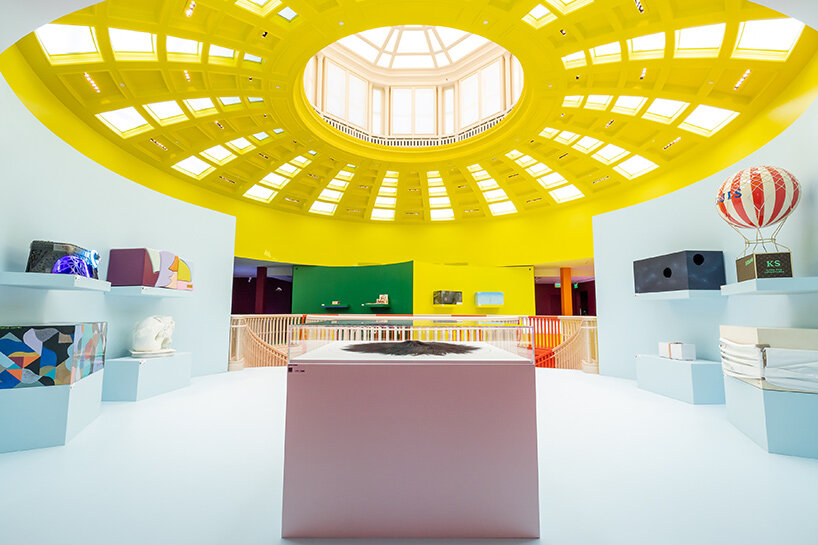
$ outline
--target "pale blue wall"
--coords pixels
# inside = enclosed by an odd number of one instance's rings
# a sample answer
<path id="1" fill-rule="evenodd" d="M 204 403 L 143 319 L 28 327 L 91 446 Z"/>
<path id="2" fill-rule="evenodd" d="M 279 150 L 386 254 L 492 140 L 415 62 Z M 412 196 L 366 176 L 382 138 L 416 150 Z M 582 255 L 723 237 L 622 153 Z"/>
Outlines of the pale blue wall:
<path id="1" fill-rule="evenodd" d="M 727 282 L 736 282 L 735 260 L 744 248 L 741 239 L 717 214 L 714 203 L 717 190 L 726 178 L 741 168 L 765 164 L 787 169 L 799 179 L 804 190 L 802 201 L 780 233 L 779 240 L 791 247 L 793 254 L 793 267 L 795 276 L 818 276 L 818 153 L 815 146 L 818 133 L 818 102 L 816 102 L 787 130 L 754 154 L 719 173 L 686 188 L 660 198 L 594 218 L 594 249 L 599 328 L 600 373 L 635 379 L 634 353 L 657 353 L 657 342 L 677 340 L 696 344 L 698 357 L 718 361 L 718 324 L 818 328 L 818 294 L 791 296 L 722 297 L 712 300 L 656 301 L 637 300 L 634 296 L 632 264 L 633 260 L 689 249 L 725 251 Z"/>
<path id="2" fill-rule="evenodd" d="M 91 321 L 109 321 L 109 357 L 125 356 L 131 329 L 136 321 L 153 314 L 171 314 L 176 321 L 175 348 L 193 353 L 193 374 L 199 375 L 225 371 L 227 367 L 235 228 L 235 218 L 178 201 L 145 188 L 115 174 L 75 151 L 38 122 L 11 91 L 0 76 L 0 116 L 4 125 L 0 133 L 0 152 L 3 168 L 0 184 L 0 271 L 24 271 L 31 239 L 46 239 L 74 243 L 99 250 L 105 261 L 111 247 L 150 247 L 174 252 L 191 262 L 195 288 L 191 298 L 147 300 L 118 297 L 92 292 L 47 292 L 25 289 L 0 287 L 0 324 Z M 104 261 L 100 269 L 103 279 L 108 263 Z"/>

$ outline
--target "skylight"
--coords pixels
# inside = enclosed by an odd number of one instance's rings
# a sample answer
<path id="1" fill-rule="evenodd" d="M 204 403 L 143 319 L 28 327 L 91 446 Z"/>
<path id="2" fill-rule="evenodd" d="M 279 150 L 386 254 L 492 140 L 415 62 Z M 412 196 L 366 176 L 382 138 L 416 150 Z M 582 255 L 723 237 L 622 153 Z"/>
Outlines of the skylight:
<path id="1" fill-rule="evenodd" d="M 155 40 L 156 36 L 149 33 L 115 28 L 109 28 L 109 35 L 111 47 L 115 53 L 155 53 Z"/>
<path id="2" fill-rule="evenodd" d="M 544 0 L 563 14 L 566 14 L 590 4 L 594 1 L 592 0 Z"/>
<path id="3" fill-rule="evenodd" d="M 208 53 L 210 57 L 218 57 L 232 59 L 235 55 L 235 50 L 216 45 L 210 45 Z"/>
<path id="4" fill-rule="evenodd" d="M 485 191 L 483 194 L 487 202 L 494 202 L 506 200 L 508 199 L 508 197 L 504 190 L 498 188 L 493 190 Z"/>
<path id="5" fill-rule="evenodd" d="M 195 113 L 205 112 L 208 110 L 215 110 L 215 105 L 210 98 L 204 97 L 206 98 L 200 98 L 188 99 L 184 100 L 185 104 Z"/>
<path id="6" fill-rule="evenodd" d="M 542 136 L 549 139 L 553 138 L 555 135 L 559 133 L 559 130 L 554 128 L 546 127 L 540 132 L 540 136 Z"/>
<path id="7" fill-rule="evenodd" d="M 429 197 L 429 203 L 431 208 L 436 208 L 447 207 L 451 206 L 450 201 L 448 197 Z"/>
<path id="8" fill-rule="evenodd" d="M 655 99 L 647 109 L 642 117 L 663 123 L 670 123 L 688 107 L 689 103 L 680 101 L 665 99 Z"/>
<path id="9" fill-rule="evenodd" d="M 189 176 L 200 179 L 216 169 L 213 166 L 195 156 L 191 156 L 173 165 L 173 168 Z"/>
<path id="10" fill-rule="evenodd" d="M 477 182 L 478 188 L 482 191 L 486 191 L 492 189 L 498 188 L 499 187 L 495 180 L 491 178 Z"/>
<path id="11" fill-rule="evenodd" d="M 710 58 L 718 56 L 723 40 L 726 28 L 726 23 L 719 23 L 717 24 L 681 29 L 676 31 L 676 42 L 675 57 L 689 57 Z"/>
<path id="12" fill-rule="evenodd" d="M 537 162 L 530 167 L 526 169 L 527 173 L 533 177 L 539 177 L 551 171 L 551 169 L 541 162 Z"/>
<path id="13" fill-rule="evenodd" d="M 254 133 L 252 136 L 256 139 L 260 141 L 261 141 L 269 137 L 268 133 L 261 131 L 263 132 Z"/>
<path id="14" fill-rule="evenodd" d="M 563 102 L 562 107 L 579 107 L 582 103 L 582 102 L 585 97 L 581 95 L 568 95 L 570 96 L 565 96 Z"/>
<path id="15" fill-rule="evenodd" d="M 562 131 L 556 136 L 554 140 L 558 142 L 562 143 L 566 145 L 570 145 L 573 142 L 579 138 L 579 135 L 570 131 Z"/>
<path id="16" fill-rule="evenodd" d="M 629 155 L 628 151 L 622 148 L 612 144 L 608 144 L 595 153 L 592 157 L 593 158 L 607 165 L 615 162 Z"/>
<path id="17" fill-rule="evenodd" d="M 585 103 L 585 109 L 605 110 L 612 101 L 613 97 L 609 95 L 589 95 Z"/>
<path id="18" fill-rule="evenodd" d="M 378 207 L 387 208 L 394 208 L 396 205 L 396 198 L 392 197 L 382 196 L 377 196 L 375 201 L 374 206 Z"/>
<path id="19" fill-rule="evenodd" d="M 260 182 L 279 190 L 286 186 L 289 183 L 290 179 L 275 173 L 270 173 L 262 178 Z"/>
<path id="20" fill-rule="evenodd" d="M 570 184 L 556 189 L 549 192 L 552 198 L 558 203 L 563 203 L 584 197 L 584 194 L 575 186 Z"/>
<path id="21" fill-rule="evenodd" d="M 616 101 L 612 109 L 613 112 L 628 115 L 634 115 L 639 111 L 640 111 L 647 101 L 647 97 L 631 96 L 620 96 Z"/>
<path id="22" fill-rule="evenodd" d="M 165 101 L 144 105 L 145 109 L 158 121 L 163 124 L 172 123 L 187 119 L 187 117 L 182 109 L 176 101 Z"/>
<path id="23" fill-rule="evenodd" d="M 168 53 L 188 55 L 199 55 L 201 52 L 202 43 L 194 40 L 185 39 L 172 36 L 166 36 L 166 49 Z"/>
<path id="24" fill-rule="evenodd" d="M 312 205 L 309 211 L 313 213 L 324 215 L 333 215 L 337 207 L 337 204 L 320 201 L 316 200 Z"/>
<path id="25" fill-rule="evenodd" d="M 595 64 L 600 64 L 604 63 L 617 62 L 621 60 L 621 46 L 620 42 L 613 42 L 607 44 L 591 48 L 590 52 L 592 61 Z"/>
<path id="26" fill-rule="evenodd" d="M 266 203 L 271 202 L 278 192 L 260 185 L 254 185 L 244 193 L 244 197 Z"/>
<path id="27" fill-rule="evenodd" d="M 629 58 L 637 60 L 663 58 L 665 53 L 666 37 L 664 32 L 632 38 L 628 40 Z"/>
<path id="28" fill-rule="evenodd" d="M 783 18 L 779 19 L 755 20 L 740 23 L 735 47 L 731 57 L 735 58 L 782 61 L 786 60 L 798 41 L 804 29 L 805 24 L 793 18 Z"/>
<path id="29" fill-rule="evenodd" d="M 94 30 L 88 26 L 82 26 L 55 24 L 47 24 L 34 31 L 37 37 L 48 56 L 98 53 L 98 49 Z"/>
<path id="30" fill-rule="evenodd" d="M 454 219 L 454 213 L 452 209 L 433 209 L 429 211 L 431 221 L 446 221 Z"/>
<path id="31" fill-rule="evenodd" d="M 699 105 L 693 111 L 683 122 L 679 124 L 680 128 L 705 136 L 711 136 L 720 130 L 736 117 L 738 113 L 734 111 L 705 105 Z"/>
<path id="32" fill-rule="evenodd" d="M 122 137 L 130 136 L 151 128 L 147 120 L 133 107 L 127 107 L 121 109 L 97 114 L 97 117 Z"/>
<path id="33" fill-rule="evenodd" d="M 658 165 L 647 159 L 638 155 L 635 155 L 627 159 L 615 167 L 613 169 L 627 178 L 632 179 L 643 175 L 659 167 Z"/>
<path id="34" fill-rule="evenodd" d="M 288 21 L 292 21 L 298 14 L 290 7 L 286 7 L 278 12 L 278 15 Z"/>
<path id="35" fill-rule="evenodd" d="M 557 172 L 553 172 L 536 180 L 543 186 L 543 187 L 547 189 L 561 185 L 565 183 L 566 179 L 562 175 Z"/>
<path id="36" fill-rule="evenodd" d="M 543 4 L 538 4 L 528 12 L 522 19 L 527 23 L 537 29 L 557 19 L 557 17 L 547 8 Z"/>
<path id="37" fill-rule="evenodd" d="M 243 137 L 241 137 L 228 142 L 228 145 L 240 152 L 244 152 L 248 150 L 254 146 L 250 141 Z"/>
<path id="38" fill-rule="evenodd" d="M 261 63 L 263 59 L 260 57 L 249 53 L 245 53 L 243 57 L 245 61 L 253 62 L 257 63 Z"/>
<path id="39" fill-rule="evenodd" d="M 219 97 L 218 99 L 224 106 L 239 104 L 241 103 L 241 99 L 238 97 Z"/>
<path id="40" fill-rule="evenodd" d="M 492 215 L 497 216 L 509 214 L 518 212 L 513 203 L 509 200 L 503 202 L 491 203 L 489 204 L 489 208 Z"/>
<path id="41" fill-rule="evenodd" d="M 201 152 L 203 156 L 221 165 L 225 164 L 237 157 L 221 145 L 217 145 Z"/>
<path id="42" fill-rule="evenodd" d="M 390 209 L 372 208 L 370 219 L 374 220 L 385 221 L 390 221 L 394 220 L 395 216 L 395 210 Z"/>
<path id="43" fill-rule="evenodd" d="M 276 172 L 291 177 L 295 176 L 301 169 L 289 163 L 284 163 L 276 169 Z"/>
<path id="44" fill-rule="evenodd" d="M 340 201 L 343 196 L 343 192 L 331 189 L 323 189 L 320 194 L 318 198 L 329 202 L 334 202 L 336 203 Z"/>
<path id="45" fill-rule="evenodd" d="M 586 56 L 584 51 L 579 51 L 562 57 L 562 61 L 566 69 L 580 67 L 585 66 L 587 63 Z"/>
<path id="46" fill-rule="evenodd" d="M 263 17 L 269 14 L 281 5 L 281 0 L 237 0 L 234 4 L 255 13 Z"/>
<path id="47" fill-rule="evenodd" d="M 515 160 L 516 163 L 523 167 L 527 167 L 535 163 L 536 161 L 534 158 L 528 155 L 522 155 Z"/>
<path id="48" fill-rule="evenodd" d="M 575 143 L 573 147 L 586 154 L 587 154 L 593 151 L 603 143 L 599 140 L 588 136 L 585 136 Z"/>

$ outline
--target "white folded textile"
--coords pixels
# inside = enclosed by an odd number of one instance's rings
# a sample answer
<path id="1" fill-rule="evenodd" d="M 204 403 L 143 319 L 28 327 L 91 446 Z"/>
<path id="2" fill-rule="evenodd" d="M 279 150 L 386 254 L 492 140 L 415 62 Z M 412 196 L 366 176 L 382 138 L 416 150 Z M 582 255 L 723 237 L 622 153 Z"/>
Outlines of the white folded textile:
<path id="1" fill-rule="evenodd" d="M 722 338 L 719 342 L 723 369 L 725 373 L 740 379 L 760 379 L 780 389 L 797 392 L 818 393 L 818 350 L 780 349 L 762 345 L 752 345 L 735 343 Z"/>

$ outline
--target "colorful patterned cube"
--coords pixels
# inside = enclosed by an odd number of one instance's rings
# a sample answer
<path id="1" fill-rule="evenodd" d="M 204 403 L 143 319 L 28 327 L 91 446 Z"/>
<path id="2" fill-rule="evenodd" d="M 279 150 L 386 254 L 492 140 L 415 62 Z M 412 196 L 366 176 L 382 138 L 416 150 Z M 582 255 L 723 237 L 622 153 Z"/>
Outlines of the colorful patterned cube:
<path id="1" fill-rule="evenodd" d="M 60 385 L 70 385 L 91 374 L 102 369 L 104 365 L 107 333 L 107 322 L 93 322 L 66 325 L 0 326 L 0 389 L 4 389 Z"/>
<path id="2" fill-rule="evenodd" d="M 190 267 L 186 262 L 173 253 L 145 248 L 136 249 L 111 249 L 108 270 L 108 281 L 114 286 L 142 286 L 164 288 L 193 291 L 192 275 Z"/>

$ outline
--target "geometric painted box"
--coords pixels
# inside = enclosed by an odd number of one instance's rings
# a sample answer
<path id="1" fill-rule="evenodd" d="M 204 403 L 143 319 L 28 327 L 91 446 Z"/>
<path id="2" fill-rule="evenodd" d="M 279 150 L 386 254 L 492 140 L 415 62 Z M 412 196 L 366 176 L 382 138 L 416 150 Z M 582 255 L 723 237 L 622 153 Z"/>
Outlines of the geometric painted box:
<path id="1" fill-rule="evenodd" d="M 70 385 L 102 369 L 104 365 L 107 330 L 107 322 L 91 322 L 75 324 L 55 325 L 0 326 L 0 390 L 59 385 Z"/>
<path id="2" fill-rule="evenodd" d="M 110 254 L 107 279 L 114 286 L 141 286 L 174 289 L 192 291 L 193 287 L 191 270 L 189 265 L 178 256 L 170 252 L 143 248 L 133 249 L 111 249 Z"/>

